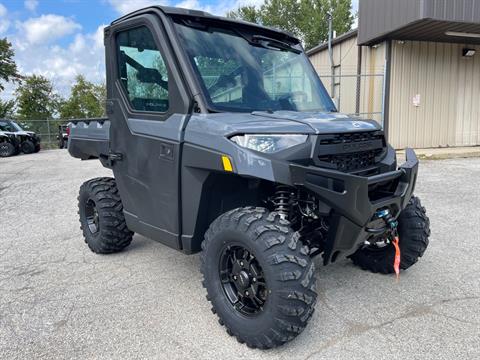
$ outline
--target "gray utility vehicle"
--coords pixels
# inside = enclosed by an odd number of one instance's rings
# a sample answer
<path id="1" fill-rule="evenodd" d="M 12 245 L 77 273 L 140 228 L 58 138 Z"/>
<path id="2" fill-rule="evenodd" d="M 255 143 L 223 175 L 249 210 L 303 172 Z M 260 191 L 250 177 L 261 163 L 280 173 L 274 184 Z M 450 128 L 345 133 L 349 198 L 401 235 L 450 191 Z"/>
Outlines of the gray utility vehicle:
<path id="1" fill-rule="evenodd" d="M 80 187 L 79 208 L 81 226 L 87 244 L 95 253 L 109 253 L 122 250 L 129 245 L 135 232 L 191 255 L 201 251 L 203 282 L 214 312 L 230 334 L 251 347 L 272 348 L 291 340 L 304 329 L 313 312 L 316 299 L 313 256 L 322 255 L 324 265 L 333 262 L 341 255 L 348 256 L 362 268 L 381 273 L 393 273 L 397 230 L 400 238 L 401 269 L 407 269 L 422 256 L 428 244 L 429 221 L 418 198 L 412 197 L 418 170 L 418 162 L 412 150 L 406 150 L 407 162 L 397 169 L 395 151 L 387 144 L 381 128 L 375 121 L 353 118 L 338 113 L 297 39 L 285 32 L 196 11 L 165 7 L 149 7 L 120 18 L 105 29 L 107 80 L 107 118 L 72 122 L 68 152 L 79 159 L 99 159 L 104 166 L 113 170 L 114 178 L 98 178 L 87 181 Z"/>

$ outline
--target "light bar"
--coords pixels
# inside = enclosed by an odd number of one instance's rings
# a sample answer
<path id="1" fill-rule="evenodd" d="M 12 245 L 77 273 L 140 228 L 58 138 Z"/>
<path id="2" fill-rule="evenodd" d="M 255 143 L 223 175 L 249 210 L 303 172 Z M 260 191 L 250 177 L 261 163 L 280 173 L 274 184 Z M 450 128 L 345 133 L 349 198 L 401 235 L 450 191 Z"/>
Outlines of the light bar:
<path id="1" fill-rule="evenodd" d="M 448 31 L 444 34 L 448 36 L 461 37 L 476 38 L 480 38 L 480 34 L 478 33 L 457 32 L 454 31 Z"/>

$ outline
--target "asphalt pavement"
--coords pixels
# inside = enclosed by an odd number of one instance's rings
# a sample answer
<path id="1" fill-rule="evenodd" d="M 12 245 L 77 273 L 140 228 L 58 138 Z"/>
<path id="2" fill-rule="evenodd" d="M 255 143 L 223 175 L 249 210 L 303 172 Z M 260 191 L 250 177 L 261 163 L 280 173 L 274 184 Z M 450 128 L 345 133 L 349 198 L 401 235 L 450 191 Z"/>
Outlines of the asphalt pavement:
<path id="1" fill-rule="evenodd" d="M 402 273 L 398 284 L 393 277 L 369 273 L 354 267 L 347 258 L 325 268 L 317 261 L 318 303 L 310 324 L 298 338 L 283 347 L 269 351 L 251 350 L 226 334 L 211 311 L 201 284 L 198 255 L 188 256 L 138 235 L 127 250 L 117 254 L 102 256 L 93 254 L 84 243 L 79 227 L 76 198 L 80 184 L 90 178 L 112 174 L 97 161 L 82 161 L 71 158 L 65 150 L 49 150 L 34 154 L 0 159 L 0 359 L 117 359 L 121 358 L 186 359 L 479 359 L 480 352 L 480 158 L 422 161 L 416 193 L 427 208 L 432 230 L 429 248 L 417 265 Z"/>

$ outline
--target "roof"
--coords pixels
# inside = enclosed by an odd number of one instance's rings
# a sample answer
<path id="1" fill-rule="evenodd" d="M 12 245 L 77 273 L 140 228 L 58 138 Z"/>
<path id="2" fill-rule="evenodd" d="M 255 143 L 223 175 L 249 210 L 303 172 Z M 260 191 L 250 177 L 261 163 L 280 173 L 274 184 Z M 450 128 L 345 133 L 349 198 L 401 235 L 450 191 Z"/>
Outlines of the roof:
<path id="1" fill-rule="evenodd" d="M 154 11 L 159 10 L 165 14 L 170 15 L 189 16 L 191 17 L 207 19 L 224 23 L 237 24 L 235 25 L 253 27 L 263 31 L 272 32 L 280 34 L 289 39 L 298 43 L 299 41 L 294 35 L 287 31 L 271 27 L 264 26 L 242 20 L 217 16 L 203 11 L 174 7 L 156 5 L 154 6 L 146 7 L 123 16 L 113 21 L 110 25 L 113 25 L 138 15 Z"/>
<path id="2" fill-rule="evenodd" d="M 362 0 L 359 4 L 359 22 L 358 45 L 372 45 L 387 39 L 400 40 L 427 41 L 458 43 L 475 43 L 480 44 L 480 0 L 380 0 Z M 450 32 L 457 33 L 470 33 L 477 36 L 460 36 L 463 34 L 449 35 Z"/>
<path id="3" fill-rule="evenodd" d="M 340 43 L 351 38 L 356 37 L 358 32 L 357 29 L 353 29 L 333 39 L 332 40 L 332 46 Z M 324 50 L 328 48 L 328 42 L 325 42 L 318 45 L 307 51 L 306 52 L 307 55 L 310 56 L 314 54 Z"/>

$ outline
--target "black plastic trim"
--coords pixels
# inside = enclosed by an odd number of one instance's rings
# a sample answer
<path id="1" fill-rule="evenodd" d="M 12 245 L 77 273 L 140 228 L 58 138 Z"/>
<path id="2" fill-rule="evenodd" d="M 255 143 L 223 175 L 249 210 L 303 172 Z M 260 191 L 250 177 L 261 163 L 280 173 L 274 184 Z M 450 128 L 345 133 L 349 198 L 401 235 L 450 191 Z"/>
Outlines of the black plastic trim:
<path id="1" fill-rule="evenodd" d="M 407 161 L 396 170 L 369 177 L 364 177 L 311 166 L 307 167 L 291 164 L 290 168 L 292 183 L 297 186 L 301 186 L 315 193 L 318 198 L 323 201 L 333 209 L 338 227 L 334 226 L 335 232 L 330 240 L 323 260 L 328 264 L 332 255 L 339 251 L 355 251 L 363 239 L 362 234 L 366 225 L 372 218 L 377 210 L 384 208 L 390 208 L 394 217 L 398 217 L 401 210 L 405 208 L 413 194 L 418 172 L 418 160 L 413 149 L 406 149 L 406 155 Z M 398 184 L 392 195 L 373 201 L 369 198 L 369 186 L 390 181 L 398 179 Z"/>

